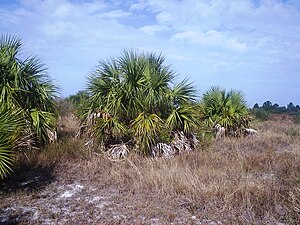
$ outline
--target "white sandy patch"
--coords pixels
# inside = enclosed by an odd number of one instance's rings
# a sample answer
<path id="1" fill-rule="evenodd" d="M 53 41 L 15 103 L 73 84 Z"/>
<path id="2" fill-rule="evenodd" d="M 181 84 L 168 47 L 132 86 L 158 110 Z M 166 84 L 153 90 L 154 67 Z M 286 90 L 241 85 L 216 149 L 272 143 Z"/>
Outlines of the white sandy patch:
<path id="1" fill-rule="evenodd" d="M 71 189 L 69 190 L 63 191 L 65 192 L 58 197 L 60 198 L 69 198 L 78 193 L 83 189 L 84 189 L 84 186 L 83 186 L 79 184 L 70 184 L 72 185 L 67 185 L 68 189 Z"/>

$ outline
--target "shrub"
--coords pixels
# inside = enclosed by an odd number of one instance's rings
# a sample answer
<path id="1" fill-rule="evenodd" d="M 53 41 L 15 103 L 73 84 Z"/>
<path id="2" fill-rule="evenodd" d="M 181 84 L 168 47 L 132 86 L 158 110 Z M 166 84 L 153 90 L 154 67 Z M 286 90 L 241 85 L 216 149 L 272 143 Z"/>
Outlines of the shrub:
<path id="1" fill-rule="evenodd" d="M 207 91 L 203 96 L 202 100 L 200 104 L 202 109 L 202 118 L 207 126 L 211 127 L 218 123 L 226 128 L 227 131 L 236 131 L 242 127 L 248 126 L 248 124 L 250 121 L 251 117 L 246 105 L 246 102 L 243 96 L 242 92 L 231 90 L 230 92 L 226 92 L 226 90 L 218 87 L 213 87 Z"/>
<path id="2" fill-rule="evenodd" d="M 92 113 L 102 114 L 97 120 L 94 132 L 99 139 L 108 142 L 109 140 L 124 141 L 130 134 L 140 151 L 145 153 L 149 153 L 151 147 L 161 140 L 161 133 L 166 140 L 165 133 L 171 133 L 171 131 L 183 131 L 187 133 L 191 132 L 192 128 L 196 123 L 195 114 L 195 104 L 193 104 L 195 95 L 195 90 L 192 85 L 185 80 L 177 84 L 172 85 L 176 76 L 169 66 L 164 65 L 165 58 L 162 55 L 138 53 L 131 51 L 124 51 L 120 57 L 106 61 L 101 61 L 95 71 L 90 75 L 88 89 L 90 93 L 90 104 L 88 109 L 83 116 L 86 122 Z"/>
<path id="3" fill-rule="evenodd" d="M 269 119 L 270 115 L 268 112 L 263 109 L 252 109 L 252 111 L 251 111 L 255 117 L 257 119 L 261 121 L 265 121 Z"/>

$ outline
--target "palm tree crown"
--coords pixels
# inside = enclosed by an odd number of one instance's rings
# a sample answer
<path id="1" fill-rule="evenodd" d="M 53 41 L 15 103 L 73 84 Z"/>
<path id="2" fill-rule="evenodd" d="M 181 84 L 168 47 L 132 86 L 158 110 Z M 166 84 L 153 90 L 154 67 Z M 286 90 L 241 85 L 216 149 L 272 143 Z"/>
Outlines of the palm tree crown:
<path id="1" fill-rule="evenodd" d="M 0 39 L 0 103 L 10 108 L 18 108 L 23 110 L 24 116 L 30 123 L 38 141 L 43 142 L 47 141 L 46 129 L 51 129 L 54 125 L 55 117 L 57 113 L 54 99 L 57 90 L 47 73 L 43 63 L 35 57 L 29 57 L 24 60 L 19 58 L 22 45 L 21 40 L 14 36 L 2 35 Z"/>
<path id="2" fill-rule="evenodd" d="M 20 58 L 22 44 L 20 39 L 16 37 L 3 34 L 0 38 L 0 108 L 1 114 L 6 115 L 10 113 L 14 113 L 14 117 L 0 118 L 0 133 L 3 134 L 0 138 L 0 175 L 4 176 L 9 169 L 9 159 L 12 159 L 13 149 L 17 139 L 23 136 L 29 137 L 37 143 L 42 144 L 46 142 L 48 138 L 47 131 L 54 127 L 57 114 L 56 106 L 54 101 L 56 89 L 46 72 L 44 65 L 35 57 L 29 57 L 24 60 Z M 12 130 L 8 130 L 7 123 L 11 124 Z M 7 166 L 5 171 L 1 166 L 1 164 Z"/>
<path id="3" fill-rule="evenodd" d="M 106 61 L 101 61 L 95 71 L 90 75 L 88 89 L 91 95 L 91 101 L 90 112 L 100 111 L 111 116 L 98 120 L 97 130 L 97 134 L 109 134 L 119 136 L 133 135 L 139 147 L 147 152 L 151 146 L 159 140 L 161 131 L 183 130 L 189 132 L 191 127 L 195 122 L 193 111 L 192 103 L 195 97 L 195 90 L 190 83 L 185 80 L 179 84 L 171 85 L 176 75 L 168 66 L 164 65 L 165 59 L 162 55 L 139 53 L 131 51 L 124 51 L 120 57 Z"/>
<path id="4" fill-rule="evenodd" d="M 212 126 L 218 123 L 223 126 L 229 131 L 235 131 L 240 128 L 248 125 L 250 119 L 250 115 L 243 95 L 241 92 L 232 90 L 228 92 L 224 89 L 217 87 L 213 87 L 203 94 L 203 97 L 201 103 L 203 114 L 203 118 L 207 126 Z"/>

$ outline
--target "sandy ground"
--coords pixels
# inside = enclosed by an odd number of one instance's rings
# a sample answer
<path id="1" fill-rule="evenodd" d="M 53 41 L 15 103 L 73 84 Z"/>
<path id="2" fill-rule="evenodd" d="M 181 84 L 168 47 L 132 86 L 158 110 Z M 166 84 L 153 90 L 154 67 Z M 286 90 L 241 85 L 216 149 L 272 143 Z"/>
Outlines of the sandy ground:
<path id="1" fill-rule="evenodd" d="M 80 177 L 76 177 L 76 170 L 62 173 L 62 170 L 51 168 L 38 168 L 22 168 L 18 171 L 9 179 L 4 180 L 0 185 L 0 224 L 205 224 L 216 225 L 225 223 L 201 213 L 201 207 L 196 207 L 189 203 L 189 199 L 182 199 L 157 193 L 150 192 L 145 195 L 145 191 L 127 190 L 122 187 L 102 185 L 101 180 L 90 180 Z"/>

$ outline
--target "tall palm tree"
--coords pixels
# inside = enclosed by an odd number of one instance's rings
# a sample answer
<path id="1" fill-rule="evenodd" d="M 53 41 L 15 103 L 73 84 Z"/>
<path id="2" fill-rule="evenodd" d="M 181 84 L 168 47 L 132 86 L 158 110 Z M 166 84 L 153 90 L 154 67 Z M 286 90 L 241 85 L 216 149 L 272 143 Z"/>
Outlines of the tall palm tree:
<path id="1" fill-rule="evenodd" d="M 8 156 L 11 152 L 12 144 L 11 146 L 12 141 L 16 140 L 15 133 L 20 134 L 20 128 L 23 136 L 30 137 L 35 140 L 36 144 L 43 144 L 47 142 L 48 138 L 48 131 L 54 128 L 57 115 L 57 111 L 54 99 L 57 90 L 47 73 L 45 66 L 35 57 L 30 56 L 24 60 L 20 57 L 22 44 L 20 39 L 14 36 L 6 35 L 2 35 L 0 38 L 0 105 L 3 112 L 19 112 L 14 114 L 14 118 L 7 118 L 7 122 L 13 126 L 11 126 L 12 132 L 5 132 L 5 125 L 2 129 L 4 133 L 0 140 L 0 145 L 5 147 L 0 149 L 0 161 L 7 166 L 9 166 L 5 160 L 12 159 L 12 157 Z M 6 123 L 6 122 L 0 121 L 0 126 Z M 5 172 L 2 169 L 2 176 Z M 25 123 L 20 123 L 21 120 Z M 3 158 L 3 154 L 6 156 Z M 3 115 L 8 115 L 7 113 Z"/>
<path id="2" fill-rule="evenodd" d="M 247 126 L 251 118 L 243 95 L 241 92 L 232 90 L 226 93 L 226 90 L 219 87 L 211 87 L 207 92 L 203 94 L 203 97 L 201 103 L 202 113 L 202 117 L 206 125 L 211 127 L 218 123 L 229 131 L 235 131 L 243 127 Z"/>
<path id="3" fill-rule="evenodd" d="M 139 54 L 133 51 L 124 51 L 120 57 L 106 61 L 101 61 L 95 71 L 90 75 L 88 89 L 91 96 L 90 112 L 101 111 L 103 114 L 110 115 L 109 119 L 99 118 L 96 126 L 97 134 L 101 134 L 101 139 L 106 134 L 112 134 L 112 130 L 119 131 L 114 133 L 118 135 L 118 139 L 130 136 L 134 138 L 141 152 L 147 153 L 151 147 L 159 140 L 162 132 L 170 132 L 173 130 L 181 130 L 189 133 L 191 127 L 196 123 L 192 109 L 191 103 L 195 101 L 195 90 L 190 83 L 185 80 L 179 84 L 171 85 L 176 75 L 168 66 L 164 65 L 165 59 L 162 55 L 157 55 L 153 53 L 147 54 L 143 53 Z"/>

